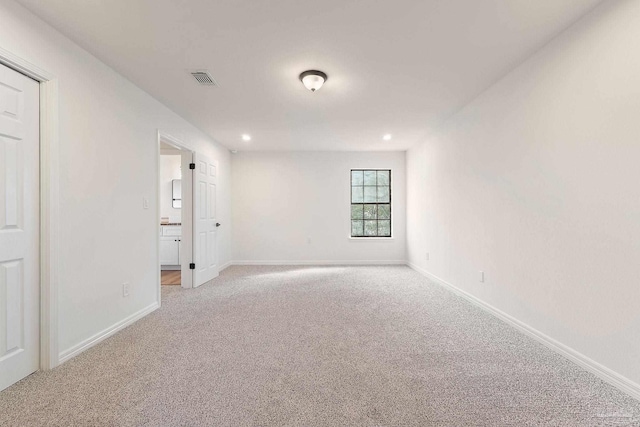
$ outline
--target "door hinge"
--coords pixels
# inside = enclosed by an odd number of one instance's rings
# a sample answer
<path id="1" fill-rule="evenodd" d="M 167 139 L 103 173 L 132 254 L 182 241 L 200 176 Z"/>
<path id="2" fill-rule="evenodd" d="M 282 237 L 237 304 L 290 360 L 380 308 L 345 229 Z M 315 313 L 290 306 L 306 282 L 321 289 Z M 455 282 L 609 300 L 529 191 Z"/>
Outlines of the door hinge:
<path id="1" fill-rule="evenodd" d="M 195 268 L 195 263 L 190 263 L 189 268 L 192 270 L 196 269 Z"/>
<path id="2" fill-rule="evenodd" d="M 195 168 L 195 163 L 190 163 L 189 165 L 189 169 L 194 170 Z"/>

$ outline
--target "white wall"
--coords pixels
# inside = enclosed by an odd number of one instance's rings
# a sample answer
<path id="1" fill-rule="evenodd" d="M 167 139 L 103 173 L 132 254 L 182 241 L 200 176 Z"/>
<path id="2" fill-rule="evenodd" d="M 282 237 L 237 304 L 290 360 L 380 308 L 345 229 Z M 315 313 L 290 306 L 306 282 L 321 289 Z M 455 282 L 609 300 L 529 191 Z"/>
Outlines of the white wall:
<path id="1" fill-rule="evenodd" d="M 405 152 L 243 152 L 232 156 L 233 230 L 234 260 L 242 262 L 293 262 L 316 261 L 362 262 L 367 261 L 405 261 Z M 351 168 L 392 168 L 392 194 L 393 240 L 350 239 L 350 172 Z"/>
<path id="2" fill-rule="evenodd" d="M 181 179 L 182 175 L 181 168 L 181 156 L 178 151 L 178 154 L 160 156 L 160 217 L 169 217 L 169 222 L 174 223 L 181 223 L 181 208 L 173 208 L 173 186 L 172 181 L 176 179 Z"/>
<path id="3" fill-rule="evenodd" d="M 451 118 L 438 133 L 407 153 L 408 207 L 408 257 L 411 262 L 635 382 L 640 384 L 640 48 L 640 1 L 634 0 L 606 2 Z M 486 271 L 487 283 L 478 283 L 479 270 Z"/>
<path id="4" fill-rule="evenodd" d="M 218 203 L 221 223 L 230 224 L 230 153 L 187 122 L 13 1 L 0 0 L 0 47 L 56 75 L 59 80 L 60 151 L 59 202 L 60 217 L 59 266 L 59 351 L 64 354 L 99 333 L 156 301 L 158 261 L 157 234 L 160 214 L 157 208 L 158 180 L 158 154 L 157 131 L 161 129 L 184 142 L 188 148 L 202 152 L 220 162 Z M 223 227 L 219 232 L 220 264 L 230 260 L 230 227 Z M 122 298 L 122 284 L 125 280 L 131 284 L 130 297 Z M 145 211 L 142 207 L 143 197 L 149 197 L 151 208 Z"/>

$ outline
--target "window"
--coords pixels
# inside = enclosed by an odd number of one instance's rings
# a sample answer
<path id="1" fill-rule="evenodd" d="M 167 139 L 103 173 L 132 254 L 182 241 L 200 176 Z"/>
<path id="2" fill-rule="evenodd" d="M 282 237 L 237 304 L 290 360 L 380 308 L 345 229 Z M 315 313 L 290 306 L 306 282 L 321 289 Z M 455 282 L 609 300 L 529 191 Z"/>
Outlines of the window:
<path id="1" fill-rule="evenodd" d="M 391 170 L 351 170 L 351 237 L 391 237 Z"/>

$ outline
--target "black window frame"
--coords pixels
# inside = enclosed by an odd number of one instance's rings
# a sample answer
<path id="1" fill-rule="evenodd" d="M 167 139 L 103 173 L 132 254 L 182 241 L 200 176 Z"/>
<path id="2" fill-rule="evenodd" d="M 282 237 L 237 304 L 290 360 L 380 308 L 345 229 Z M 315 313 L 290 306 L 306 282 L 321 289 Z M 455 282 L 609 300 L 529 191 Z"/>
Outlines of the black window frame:
<path id="1" fill-rule="evenodd" d="M 392 207 L 392 169 L 355 168 L 350 170 L 349 174 L 350 190 L 349 227 L 350 231 L 349 234 L 351 238 L 358 239 L 376 238 L 381 239 L 389 239 L 393 238 L 393 227 L 392 222 L 393 218 Z M 363 171 L 363 183 L 362 185 L 364 193 L 364 171 L 372 171 L 376 172 L 376 178 L 379 171 L 388 172 L 389 178 L 388 188 L 389 190 L 389 202 L 365 202 L 358 203 L 353 203 L 353 171 Z M 373 204 L 377 206 L 382 205 L 389 205 L 389 235 L 382 235 L 378 234 L 370 236 L 364 235 L 364 227 L 363 230 L 363 235 L 353 235 L 353 228 L 352 221 L 354 221 L 352 211 L 354 205 L 362 205 L 364 211 L 364 205 L 371 205 Z M 376 207 L 376 221 L 381 221 L 378 217 L 378 207 Z M 378 186 L 376 180 L 376 190 Z M 365 221 L 363 216 L 363 222 Z M 388 219 L 382 219 L 385 221 Z"/>

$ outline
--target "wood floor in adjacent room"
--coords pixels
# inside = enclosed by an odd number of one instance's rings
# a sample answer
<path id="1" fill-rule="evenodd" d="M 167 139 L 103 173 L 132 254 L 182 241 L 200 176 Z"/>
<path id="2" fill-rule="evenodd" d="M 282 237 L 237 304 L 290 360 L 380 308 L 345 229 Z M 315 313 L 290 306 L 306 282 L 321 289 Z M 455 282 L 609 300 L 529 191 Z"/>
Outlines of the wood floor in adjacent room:
<path id="1" fill-rule="evenodd" d="M 52 371 L 38 372 L 0 393 L 0 426 L 464 426 L 640 426 L 640 403 L 495 318 L 403 266 L 367 267 L 264 267 L 234 266 L 223 271 L 213 282 L 193 290 L 163 285 L 161 308 Z"/>
<path id="2" fill-rule="evenodd" d="M 181 270 L 161 270 L 161 285 L 181 285 Z"/>

